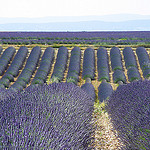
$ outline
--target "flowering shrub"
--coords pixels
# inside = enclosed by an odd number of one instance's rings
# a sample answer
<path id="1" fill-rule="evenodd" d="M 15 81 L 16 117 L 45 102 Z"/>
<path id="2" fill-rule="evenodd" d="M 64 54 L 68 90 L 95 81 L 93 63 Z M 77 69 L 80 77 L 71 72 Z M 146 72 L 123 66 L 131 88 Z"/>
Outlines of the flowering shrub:
<path id="1" fill-rule="evenodd" d="M 19 71 L 22 67 L 24 63 L 24 61 L 27 55 L 28 51 L 27 47 L 23 46 L 22 45 L 19 49 L 12 62 L 5 74 L 10 74 L 14 76 L 12 77 L 16 77 L 19 73 Z"/>
<path id="2" fill-rule="evenodd" d="M 121 81 L 125 83 L 126 83 L 126 78 L 124 72 L 124 71 L 118 69 L 114 71 L 113 76 L 113 82 L 116 83 L 119 81 Z"/>
<path id="3" fill-rule="evenodd" d="M 46 80 L 46 79 L 49 72 L 51 68 L 52 62 L 54 58 L 54 53 L 55 53 L 53 48 L 51 47 L 47 47 L 49 48 L 46 48 L 43 55 L 41 59 L 40 65 L 35 75 L 34 79 L 33 79 L 31 84 L 42 84 L 47 81 Z"/>
<path id="4" fill-rule="evenodd" d="M 0 106 L 0 144 L 0 148 L 5 149 L 46 149 L 60 150 L 68 149 L 66 150 L 74 149 L 78 149 L 87 150 L 92 148 L 88 145 L 91 143 L 91 134 L 93 133 L 93 129 L 91 121 L 92 117 L 93 107 L 94 103 L 92 98 L 85 92 L 79 87 L 72 83 L 54 83 L 49 85 L 32 85 L 26 88 L 24 91 L 20 92 L 13 97 L 7 97 L 7 98 L 2 95 L 4 99 Z M 0 96 L 0 102 L 3 100 Z"/>
<path id="5" fill-rule="evenodd" d="M 53 78 L 57 78 L 59 82 L 60 81 L 63 79 L 65 69 L 66 69 L 67 62 L 68 56 L 68 51 L 67 47 L 62 46 L 62 47 L 59 48 L 57 55 L 56 61 L 53 72 L 52 77 L 51 77 L 53 81 Z"/>
<path id="6" fill-rule="evenodd" d="M 12 59 L 16 51 L 16 49 L 15 48 L 11 46 L 12 47 L 8 47 L 3 53 L 0 58 L 0 74 L 1 76 L 4 72 L 6 68 L 7 70 L 7 67 L 9 63 Z"/>
<path id="7" fill-rule="evenodd" d="M 72 82 L 76 84 L 77 84 L 77 83 L 79 80 L 80 67 L 81 55 L 81 49 L 78 47 L 74 47 L 71 52 L 70 63 L 69 62 L 69 67 L 67 75 L 67 82 Z"/>
<path id="8" fill-rule="evenodd" d="M 138 58 L 140 66 L 143 72 L 146 68 L 150 68 L 149 63 L 150 65 L 150 59 L 148 54 L 145 48 L 143 47 L 138 47 L 136 50 L 136 51 Z"/>
<path id="9" fill-rule="evenodd" d="M 99 86 L 98 89 L 98 98 L 100 101 L 101 102 L 102 102 L 109 98 L 113 91 L 113 89 L 110 83 L 103 81 L 102 82 Z"/>
<path id="10" fill-rule="evenodd" d="M 110 51 L 110 52 L 111 66 L 113 71 L 117 70 L 118 69 L 123 70 L 122 63 L 122 58 L 120 53 L 120 49 L 117 47 L 112 47 Z"/>
<path id="11" fill-rule="evenodd" d="M 135 67 L 130 67 L 127 72 L 129 82 L 130 81 L 131 82 L 135 80 L 140 80 L 141 78 L 140 74 L 137 68 Z"/>
<path id="12" fill-rule="evenodd" d="M 128 70 L 130 67 L 137 67 L 137 65 L 134 53 L 131 47 L 125 47 L 123 50 L 123 54 L 125 62 L 125 65 Z"/>
<path id="13" fill-rule="evenodd" d="M 107 106 L 106 108 L 111 118 L 113 124 L 115 128 L 118 132 L 120 137 L 126 145 L 126 149 L 133 150 L 137 149 L 138 150 L 148 150 L 150 146 L 150 142 L 149 144 L 150 138 L 150 109 L 150 81 L 146 80 L 143 81 L 141 80 L 134 82 L 129 83 L 131 84 L 123 85 L 119 86 L 115 92 L 111 95 L 109 100 L 107 102 Z"/>
<path id="14" fill-rule="evenodd" d="M 95 75 L 95 54 L 94 49 L 93 49 L 89 47 L 90 48 L 88 48 L 84 51 L 83 66 L 82 78 L 84 79 L 89 78 L 94 79 Z"/>
<path id="15" fill-rule="evenodd" d="M 81 88 L 82 89 L 89 95 L 93 98 L 93 100 L 94 102 L 96 97 L 95 93 L 95 89 L 93 85 L 91 84 L 93 83 L 86 83 L 82 85 Z"/>
<path id="16" fill-rule="evenodd" d="M 35 46 L 35 48 L 34 46 L 28 58 L 24 68 L 23 69 L 21 73 L 13 85 L 11 85 L 11 88 L 15 88 L 16 90 L 20 90 L 20 91 L 24 89 L 22 88 L 25 88 L 27 84 L 27 82 L 28 84 L 30 80 L 34 71 L 35 71 L 37 65 L 41 54 L 41 48 L 39 46 Z M 25 84 L 22 84 L 23 83 L 25 82 Z M 21 82 L 21 85 L 20 83 Z"/>
<path id="17" fill-rule="evenodd" d="M 98 80 L 101 81 L 104 79 L 108 81 L 110 81 L 109 72 L 109 65 L 108 58 L 107 49 L 104 47 L 99 47 L 99 49 L 97 51 L 97 64 L 98 76 Z"/>

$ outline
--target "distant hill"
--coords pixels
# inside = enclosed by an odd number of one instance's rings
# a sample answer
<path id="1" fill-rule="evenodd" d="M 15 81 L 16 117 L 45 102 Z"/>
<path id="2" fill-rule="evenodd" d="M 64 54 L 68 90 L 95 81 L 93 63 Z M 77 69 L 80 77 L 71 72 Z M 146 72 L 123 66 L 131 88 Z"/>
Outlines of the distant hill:
<path id="1" fill-rule="evenodd" d="M 91 21 L 87 21 L 69 22 L 57 22 L 39 23 L 12 23 L 0 24 L 0 31 L 150 31 L 150 19 L 146 20 L 134 20 L 115 22 L 110 22 L 95 20 Z"/>
<path id="2" fill-rule="evenodd" d="M 0 17 L 0 24 L 13 23 L 41 23 L 58 22 L 73 22 L 90 21 L 95 21 L 93 20 L 108 22 L 118 22 L 134 20 L 150 20 L 150 15 L 146 15 L 130 14 L 111 14 L 113 15 L 109 15 L 93 16 L 50 16 L 46 17 L 32 18 L 5 18 Z"/>

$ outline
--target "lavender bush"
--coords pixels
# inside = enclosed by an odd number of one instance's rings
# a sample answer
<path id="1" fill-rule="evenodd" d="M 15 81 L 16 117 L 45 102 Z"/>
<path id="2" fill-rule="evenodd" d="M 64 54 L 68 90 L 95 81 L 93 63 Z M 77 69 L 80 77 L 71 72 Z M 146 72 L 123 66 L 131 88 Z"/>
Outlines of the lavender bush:
<path id="1" fill-rule="evenodd" d="M 113 82 L 116 83 L 120 81 L 123 81 L 121 82 L 126 83 L 126 77 L 124 73 L 124 71 L 118 69 L 114 71 L 113 76 Z"/>
<path id="2" fill-rule="evenodd" d="M 78 47 L 74 47 L 71 52 L 70 63 L 69 62 L 69 67 L 67 75 L 67 82 L 72 82 L 76 84 L 77 84 L 77 83 L 79 80 L 80 67 L 81 55 L 81 49 Z"/>
<path id="3" fill-rule="evenodd" d="M 91 123 L 93 108 L 94 103 L 92 98 L 85 92 L 79 87 L 72 83 L 54 83 L 49 85 L 32 85 L 26 88 L 24 91 L 17 94 L 13 97 L 6 97 L 2 95 L 3 100 L 0 93 L 0 101 L 2 101 L 0 107 L 0 132 L 1 136 L 0 141 L 0 149 L 37 149 L 70 150 L 78 150 L 80 149 L 85 150 L 89 150 L 93 148 L 89 146 L 91 142 L 91 136 L 93 132 L 93 128 Z"/>
<path id="4" fill-rule="evenodd" d="M 120 53 L 120 49 L 117 47 L 112 47 L 110 51 L 110 55 L 112 70 L 114 71 L 118 69 L 123 70 L 122 62 L 122 58 Z"/>
<path id="5" fill-rule="evenodd" d="M 138 58 L 140 66 L 142 70 L 143 71 L 148 68 L 150 68 L 150 64 L 149 66 L 150 62 L 150 60 L 149 55 L 147 51 L 144 47 L 138 47 L 136 50 L 136 51 Z"/>
<path id="6" fill-rule="evenodd" d="M 38 68 L 33 80 L 32 80 L 31 84 L 40 84 L 38 83 L 43 84 L 45 82 L 46 82 L 47 75 L 48 75 L 51 68 L 52 63 L 54 58 L 54 54 L 55 52 L 53 48 L 51 47 L 47 47 L 49 48 L 46 48 L 42 57 L 41 60 L 39 68 Z"/>
<path id="7" fill-rule="evenodd" d="M 27 58 L 28 48 L 24 46 L 21 46 L 19 49 L 12 62 L 5 74 L 12 74 L 15 78 L 19 73 L 19 71 L 22 67 L 24 63 L 26 56 Z"/>
<path id="8" fill-rule="evenodd" d="M 137 68 L 135 67 L 130 67 L 127 72 L 129 82 L 130 81 L 131 82 L 135 80 L 140 80 L 141 78 L 140 74 Z"/>
<path id="9" fill-rule="evenodd" d="M 4 75 L 3 74 L 5 70 L 5 68 L 6 70 L 9 63 L 12 59 L 16 51 L 16 49 L 15 48 L 11 46 L 12 47 L 8 47 L 3 53 L 0 58 L 0 75 Z"/>
<path id="10" fill-rule="evenodd" d="M 84 79 L 89 78 L 94 79 L 95 75 L 95 53 L 93 48 L 90 47 L 88 48 L 84 51 L 83 66 L 82 78 Z"/>
<path id="11" fill-rule="evenodd" d="M 125 65 L 128 70 L 130 67 L 137 67 L 136 58 L 135 60 L 135 55 L 131 47 L 125 47 L 123 50 L 123 54 L 125 62 Z"/>
<path id="12" fill-rule="evenodd" d="M 130 150 L 148 150 L 150 147 L 150 81 L 146 80 L 142 81 L 143 80 L 138 80 L 140 81 L 133 82 L 129 84 L 119 86 L 115 92 L 111 95 L 109 101 L 108 99 L 106 108 L 111 118 L 113 124 L 115 128 L 118 132 L 120 137 L 126 145 L 125 149 Z"/>
<path id="13" fill-rule="evenodd" d="M 111 84 L 105 81 L 102 81 L 98 88 L 98 98 L 100 101 L 101 102 L 102 102 L 108 99 L 113 92 L 113 88 L 112 88 Z"/>
<path id="14" fill-rule="evenodd" d="M 144 78 L 150 78 L 150 68 L 145 70 L 144 69 L 143 74 Z"/>
<path id="15" fill-rule="evenodd" d="M 93 100 L 94 102 L 96 97 L 95 90 L 95 89 L 93 85 L 91 84 L 93 83 L 86 83 L 82 85 L 81 88 L 82 89 L 90 96 L 94 99 Z"/>
<path id="16" fill-rule="evenodd" d="M 60 82 L 62 80 L 64 76 L 64 72 L 66 68 L 68 56 L 68 51 L 67 47 L 61 46 L 58 51 L 56 61 L 53 72 L 51 79 L 52 77 L 52 79 L 57 78 Z"/>
<path id="17" fill-rule="evenodd" d="M 108 58 L 107 49 L 104 47 L 99 47 L 99 49 L 97 51 L 97 64 L 98 76 L 98 80 L 101 81 L 104 79 L 108 81 L 109 82 L 110 81 L 109 72 L 109 65 Z"/>
<path id="18" fill-rule="evenodd" d="M 35 46 L 35 48 L 34 46 L 28 58 L 24 68 L 23 69 L 21 73 L 13 85 L 10 86 L 10 88 L 16 88 L 14 89 L 19 90 L 21 91 L 25 86 L 26 88 L 26 84 L 29 83 L 30 79 L 31 79 L 32 75 L 34 72 L 38 63 L 41 53 L 41 48 L 39 46 Z M 21 81 L 21 85 L 20 83 Z M 24 83 L 25 81 L 25 85 Z"/>

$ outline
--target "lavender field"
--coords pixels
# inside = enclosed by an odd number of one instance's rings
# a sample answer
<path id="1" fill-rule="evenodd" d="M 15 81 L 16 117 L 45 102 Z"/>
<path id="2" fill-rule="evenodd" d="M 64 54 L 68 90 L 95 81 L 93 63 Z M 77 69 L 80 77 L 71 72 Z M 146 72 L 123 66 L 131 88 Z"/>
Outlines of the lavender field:
<path id="1" fill-rule="evenodd" d="M 113 32 L 108 32 L 102 31 L 104 32 L 0 32 L 0 43 L 3 44 L 25 44 L 23 45 L 38 44 L 48 45 L 57 44 L 85 44 L 104 45 L 149 45 L 150 43 L 150 31 L 129 31 L 119 32 L 121 31 Z"/>
<path id="2" fill-rule="evenodd" d="M 0 149 L 11 149 L 20 147 L 24 149 L 61 149 L 76 150 L 81 149 L 85 150 L 100 149 L 118 149 L 123 148 L 128 150 L 133 148 L 144 150 L 148 150 L 150 138 L 149 137 L 149 122 L 150 118 L 149 105 L 150 101 L 149 96 L 150 83 L 149 85 L 150 75 L 150 32 L 142 31 L 137 32 L 0 32 L 0 104 L 1 102 L 0 110 L 3 114 L 0 114 Z M 117 136 L 112 132 L 118 132 Z M 109 123 L 108 118 L 111 120 Z"/>

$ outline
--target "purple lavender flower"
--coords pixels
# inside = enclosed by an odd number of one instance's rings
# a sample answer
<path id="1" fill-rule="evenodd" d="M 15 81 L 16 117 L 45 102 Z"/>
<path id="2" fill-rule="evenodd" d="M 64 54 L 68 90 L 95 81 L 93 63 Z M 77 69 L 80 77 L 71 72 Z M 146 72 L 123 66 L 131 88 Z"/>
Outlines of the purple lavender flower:
<path id="1" fill-rule="evenodd" d="M 118 132 L 120 137 L 123 141 L 126 146 L 126 149 L 129 149 L 148 150 L 150 146 L 150 135 L 149 137 L 150 129 L 150 81 L 148 80 L 139 80 L 126 85 L 121 85 L 118 87 L 116 91 L 114 91 L 110 98 L 107 102 L 107 104 L 106 108 L 111 118 L 113 124 L 115 128 Z"/>
<path id="2" fill-rule="evenodd" d="M 91 122 L 94 102 L 92 98 L 85 92 L 79 87 L 72 83 L 54 83 L 49 85 L 32 85 L 26 88 L 24 91 L 16 93 L 12 89 L 8 91 L 0 88 L 0 125 L 0 131 L 1 135 L 0 142 L 0 147 L 3 149 L 9 148 L 12 149 L 58 149 L 81 149 L 85 150 L 93 148 L 88 146 L 91 144 L 91 136 L 93 133 L 93 128 Z M 1 93 L 5 93 L 3 96 Z M 10 91 L 10 95 L 8 92 Z"/>

